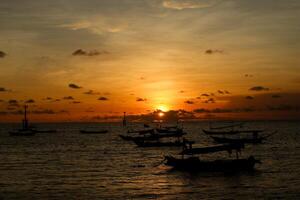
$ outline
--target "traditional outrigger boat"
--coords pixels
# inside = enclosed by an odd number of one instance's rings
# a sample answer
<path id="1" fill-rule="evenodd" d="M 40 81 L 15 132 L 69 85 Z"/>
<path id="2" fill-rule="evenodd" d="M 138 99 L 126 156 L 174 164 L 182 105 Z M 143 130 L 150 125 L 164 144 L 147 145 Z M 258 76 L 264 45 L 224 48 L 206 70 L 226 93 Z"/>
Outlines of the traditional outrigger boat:
<path id="1" fill-rule="evenodd" d="M 210 125 L 210 129 L 203 129 L 203 132 L 209 135 L 215 142 L 220 143 L 246 143 L 257 144 L 261 143 L 265 140 L 272 135 L 276 133 L 276 132 L 266 135 L 258 135 L 266 130 L 258 129 L 233 129 L 238 126 L 242 127 L 243 123 L 239 124 L 231 125 L 212 128 Z"/>
<path id="2" fill-rule="evenodd" d="M 173 141 L 169 141 L 165 142 L 157 140 L 133 140 L 136 145 L 140 147 L 179 147 L 185 145 L 186 141 L 178 139 L 178 140 Z"/>
<path id="3" fill-rule="evenodd" d="M 24 119 L 22 121 L 22 128 L 14 131 L 9 131 L 9 134 L 12 136 L 32 136 L 36 134 L 36 130 L 31 128 L 29 125 L 29 123 L 27 117 L 27 110 L 28 106 L 26 104 L 24 107 Z"/>
<path id="4" fill-rule="evenodd" d="M 247 158 L 241 159 L 240 160 L 239 155 L 241 151 L 244 147 L 244 143 L 237 143 L 229 144 L 198 148 L 192 148 L 192 144 L 190 142 L 189 146 L 185 146 L 185 148 L 180 154 L 182 158 L 178 158 L 173 156 L 165 156 L 165 165 L 170 166 L 177 170 L 182 170 L 194 172 L 195 171 L 217 171 L 230 172 L 245 171 L 249 171 L 253 170 L 256 163 L 261 163 L 260 161 L 255 159 L 252 155 Z M 194 155 L 201 154 L 208 154 L 218 152 L 227 151 L 230 153 L 235 150 L 236 152 L 236 159 L 216 160 L 209 161 L 202 160 Z"/>

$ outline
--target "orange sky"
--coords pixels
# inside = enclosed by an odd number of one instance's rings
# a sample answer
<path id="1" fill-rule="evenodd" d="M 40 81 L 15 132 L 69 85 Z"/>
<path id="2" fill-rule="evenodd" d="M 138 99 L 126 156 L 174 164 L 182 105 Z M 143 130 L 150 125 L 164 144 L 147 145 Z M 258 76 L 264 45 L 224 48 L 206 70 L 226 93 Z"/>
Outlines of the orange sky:
<path id="1" fill-rule="evenodd" d="M 133 115 L 150 113 L 158 109 L 188 111 L 189 115 L 181 118 L 204 119 L 300 119 L 300 72 L 299 67 L 300 37 L 299 21 L 300 2 L 292 0 L 282 1 L 260 0 L 249 1 L 235 0 L 148 0 L 139 1 L 131 0 L 89 1 L 69 0 L 36 1 L 1 0 L 0 5 L 0 122 L 13 121 L 20 121 L 22 117 L 19 113 L 26 101 L 33 100 L 28 102 L 31 119 L 35 121 L 92 121 L 105 119 L 112 120 L 126 112 Z"/>

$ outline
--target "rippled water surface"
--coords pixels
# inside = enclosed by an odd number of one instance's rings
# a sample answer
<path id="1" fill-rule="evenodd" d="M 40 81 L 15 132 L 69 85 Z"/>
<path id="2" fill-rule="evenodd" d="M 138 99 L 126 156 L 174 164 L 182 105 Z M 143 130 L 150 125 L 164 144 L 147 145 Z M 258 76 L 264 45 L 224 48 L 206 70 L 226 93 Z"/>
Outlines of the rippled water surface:
<path id="1" fill-rule="evenodd" d="M 0 199 L 146 199 L 236 199 L 271 198 L 300 199 L 300 121 L 282 122 L 250 122 L 248 126 L 273 130 L 278 130 L 277 134 L 273 136 L 264 144 L 253 146 L 247 146 L 242 156 L 253 155 L 261 160 L 262 164 L 256 166 L 256 171 L 252 173 L 227 174 L 219 173 L 201 173 L 195 174 L 173 171 L 163 165 L 159 165 L 164 155 L 178 153 L 180 149 L 176 148 L 138 148 L 134 144 L 119 138 L 117 135 L 125 131 L 118 123 L 106 124 L 89 124 L 71 123 L 49 124 L 39 124 L 35 126 L 47 129 L 57 129 L 58 133 L 41 133 L 31 137 L 10 137 L 7 132 L 17 126 L 13 124 L 0 124 Z M 201 129 L 207 127 L 207 122 L 184 123 L 185 129 L 188 133 L 187 138 L 193 139 L 200 145 L 210 145 L 214 142 L 206 135 L 202 133 Z M 78 133 L 80 129 L 93 126 L 109 128 L 110 132 L 102 135 L 86 135 Z M 215 156 L 229 157 L 227 153 Z M 143 127 L 138 124 L 134 125 Z"/>

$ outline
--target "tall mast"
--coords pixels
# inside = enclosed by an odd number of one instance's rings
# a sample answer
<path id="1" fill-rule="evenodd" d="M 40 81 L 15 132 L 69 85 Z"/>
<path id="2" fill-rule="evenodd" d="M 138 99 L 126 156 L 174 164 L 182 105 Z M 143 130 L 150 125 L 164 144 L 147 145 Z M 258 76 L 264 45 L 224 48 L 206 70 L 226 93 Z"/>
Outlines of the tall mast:
<path id="1" fill-rule="evenodd" d="M 28 106 L 26 104 L 24 107 L 24 114 L 23 125 L 23 129 L 28 129 L 28 125 L 27 114 L 27 110 Z"/>

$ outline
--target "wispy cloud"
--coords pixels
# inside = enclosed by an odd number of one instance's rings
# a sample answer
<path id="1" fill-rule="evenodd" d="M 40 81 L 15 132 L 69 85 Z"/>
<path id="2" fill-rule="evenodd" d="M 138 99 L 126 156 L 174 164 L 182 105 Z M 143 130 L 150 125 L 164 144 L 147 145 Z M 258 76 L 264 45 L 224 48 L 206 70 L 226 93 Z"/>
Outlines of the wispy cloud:
<path id="1" fill-rule="evenodd" d="M 255 86 L 248 89 L 251 91 L 269 91 L 270 89 L 266 87 L 260 86 Z"/>
<path id="2" fill-rule="evenodd" d="M 186 100 L 188 101 L 184 101 L 184 103 L 189 104 L 194 104 L 195 102 L 191 100 Z"/>
<path id="3" fill-rule="evenodd" d="M 26 100 L 25 103 L 30 103 L 28 104 L 34 103 L 36 102 L 32 99 L 28 99 L 30 100 Z"/>
<path id="4" fill-rule="evenodd" d="M 87 50 L 77 49 L 79 50 L 75 50 L 72 54 L 74 56 L 97 56 L 105 54 L 109 54 L 109 52 L 108 51 L 104 51 L 103 49 L 103 51 L 93 50 L 85 51 Z"/>
<path id="5" fill-rule="evenodd" d="M 0 87 L 0 92 L 10 92 L 12 90 L 9 90 L 3 87 Z"/>
<path id="6" fill-rule="evenodd" d="M 180 10 L 187 9 L 205 8 L 213 6 L 216 2 L 215 0 L 164 0 L 163 3 L 163 7 L 170 9 Z"/>
<path id="7" fill-rule="evenodd" d="M 208 49 L 205 51 L 205 55 L 206 54 L 210 55 L 218 53 L 218 54 L 222 54 L 225 52 L 223 50 L 215 49 Z"/>
<path id="8" fill-rule="evenodd" d="M 98 95 L 101 93 L 97 92 L 93 91 L 94 90 L 90 90 L 85 92 L 82 94 L 91 95 Z"/>

